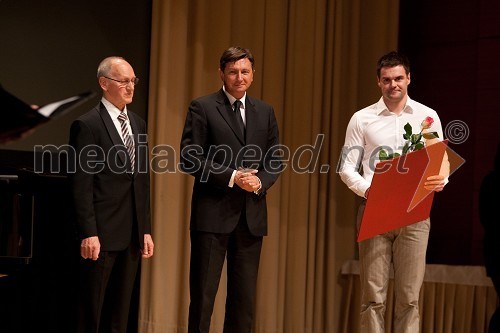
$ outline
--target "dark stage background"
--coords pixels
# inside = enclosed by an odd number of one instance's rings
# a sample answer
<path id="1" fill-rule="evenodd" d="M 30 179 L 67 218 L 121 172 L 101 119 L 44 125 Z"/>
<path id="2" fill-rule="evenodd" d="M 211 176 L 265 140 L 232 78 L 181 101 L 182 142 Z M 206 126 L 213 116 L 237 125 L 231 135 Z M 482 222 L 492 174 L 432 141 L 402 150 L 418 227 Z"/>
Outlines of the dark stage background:
<path id="1" fill-rule="evenodd" d="M 500 57 L 500 26 L 497 21 L 500 16 L 500 2 L 492 0 L 401 0 L 399 48 L 410 56 L 412 79 L 409 89 L 409 96 L 435 109 L 439 114 L 444 127 L 448 125 L 448 132 L 445 136 L 456 141 L 449 146 L 465 159 L 465 164 L 453 174 L 444 191 L 436 195 L 431 216 L 431 230 L 427 256 L 429 264 L 478 265 L 483 263 L 482 245 L 483 231 L 479 221 L 478 206 L 479 187 L 484 176 L 492 169 L 500 132 L 500 68 L 498 64 Z M 462 121 L 465 126 L 460 124 L 457 120 Z"/>
<path id="2" fill-rule="evenodd" d="M 0 149 L 31 150 L 34 144 L 66 144 L 68 140 L 69 128 L 72 121 L 98 103 L 100 96 L 100 91 L 96 76 L 98 63 L 106 57 L 114 55 L 123 56 L 130 62 L 141 81 L 136 87 L 134 101 L 130 106 L 131 110 L 146 118 L 148 91 L 151 18 L 152 0 L 141 1 L 127 0 L 118 1 L 106 0 L 87 0 L 83 1 L 67 0 L 0 0 L 0 84 L 7 90 L 29 104 L 41 105 L 63 99 L 90 90 L 97 93 L 95 97 L 71 112 L 38 129 L 31 135 L 22 140 L 5 145 L 0 145 Z"/>

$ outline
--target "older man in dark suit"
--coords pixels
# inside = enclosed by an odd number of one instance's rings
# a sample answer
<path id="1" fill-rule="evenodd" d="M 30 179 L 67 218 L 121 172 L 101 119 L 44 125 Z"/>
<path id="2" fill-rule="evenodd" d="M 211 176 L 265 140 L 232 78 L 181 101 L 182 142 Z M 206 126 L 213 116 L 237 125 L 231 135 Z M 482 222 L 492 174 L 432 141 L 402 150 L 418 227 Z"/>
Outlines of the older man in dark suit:
<path id="1" fill-rule="evenodd" d="M 266 192 L 278 178 L 281 169 L 278 128 L 273 108 L 265 102 L 250 97 L 245 93 L 253 81 L 254 67 L 254 58 L 249 50 L 238 47 L 232 47 L 224 51 L 220 59 L 219 74 L 224 86 L 218 92 L 193 100 L 189 108 L 181 141 L 181 163 L 183 170 L 195 177 L 192 196 L 191 219 L 190 307 L 188 332 L 209 332 L 212 312 L 224 261 L 227 254 L 227 293 L 224 332 L 244 333 L 251 332 L 255 302 L 257 276 L 263 236 L 267 234 Z"/>
<path id="2" fill-rule="evenodd" d="M 141 256 L 146 259 L 152 256 L 154 246 L 151 234 L 148 153 L 145 121 L 127 109 L 127 104 L 132 102 L 135 85 L 139 82 L 130 64 L 121 57 L 108 57 L 101 62 L 98 68 L 97 76 L 103 95 L 100 104 L 73 122 L 70 132 L 70 155 L 76 166 L 76 171 L 70 175 L 76 219 L 80 238 L 81 269 L 80 294 L 78 325 L 78 332 L 101 332 L 126 333 L 132 292 Z"/>

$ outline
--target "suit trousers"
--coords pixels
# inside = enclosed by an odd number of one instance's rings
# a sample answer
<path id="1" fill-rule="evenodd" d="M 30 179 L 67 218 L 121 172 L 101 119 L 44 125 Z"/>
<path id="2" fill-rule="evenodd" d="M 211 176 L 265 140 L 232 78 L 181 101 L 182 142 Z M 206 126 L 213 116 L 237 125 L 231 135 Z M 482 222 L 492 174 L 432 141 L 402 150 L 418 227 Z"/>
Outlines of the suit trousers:
<path id="1" fill-rule="evenodd" d="M 224 326 L 224 333 L 250 333 L 252 329 L 256 291 L 257 277 L 263 237 L 252 235 L 249 230 L 245 218 L 242 217 L 234 231 L 229 234 L 223 234 L 195 231 L 191 231 L 190 293 L 191 299 L 189 310 L 189 318 L 188 333 L 209 333 L 211 318 L 225 258 L 227 257 L 227 293 Z"/>
<path id="2" fill-rule="evenodd" d="M 380 333 L 385 332 L 385 325 L 390 323 L 384 323 L 384 318 L 386 306 L 387 291 L 392 263 L 394 270 L 394 284 L 395 306 L 393 331 L 399 333 L 418 333 L 420 328 L 419 311 L 419 295 L 425 273 L 426 259 L 425 259 L 430 229 L 430 219 L 422 221 L 376 236 L 359 243 L 361 295 L 361 332 Z M 358 213 L 358 228 L 364 209 L 366 201 L 362 201 Z M 387 218 L 391 218 L 389 213 Z"/>
<path id="3" fill-rule="evenodd" d="M 81 258 L 81 268 L 78 319 L 78 333 L 127 333 L 129 313 L 134 285 L 141 257 L 140 250 L 138 245 L 131 245 L 123 251 L 102 251 L 96 261 Z"/>

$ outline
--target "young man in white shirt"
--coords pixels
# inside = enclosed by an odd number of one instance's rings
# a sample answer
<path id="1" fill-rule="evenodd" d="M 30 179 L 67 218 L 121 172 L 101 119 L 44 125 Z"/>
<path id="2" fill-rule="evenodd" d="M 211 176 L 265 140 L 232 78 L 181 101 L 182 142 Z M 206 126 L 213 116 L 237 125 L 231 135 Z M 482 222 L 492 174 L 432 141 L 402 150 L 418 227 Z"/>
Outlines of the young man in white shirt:
<path id="1" fill-rule="evenodd" d="M 367 198 L 380 150 L 389 150 L 389 153 L 401 153 L 406 140 L 402 137 L 405 133 L 404 127 L 407 122 L 414 128 L 420 129 L 424 119 L 431 117 L 433 121 L 427 131 L 437 132 L 439 138 L 443 138 L 441 123 L 436 112 L 430 108 L 411 99 L 408 95 L 407 90 L 411 80 L 408 58 L 396 52 L 390 52 L 380 58 L 377 64 L 377 79 L 382 95 L 378 102 L 356 112 L 352 117 L 347 128 L 340 172 L 341 178 L 351 190 L 361 197 Z M 391 262 L 394 267 L 394 284 L 395 300 L 394 331 L 400 333 L 419 332 L 419 310 L 418 306 L 419 294 L 425 271 L 425 259 L 430 227 L 430 219 L 425 220 L 370 238 L 359 243 L 360 278 L 362 291 L 361 302 L 361 331 L 373 333 L 384 332 L 384 317 Z M 445 184 L 445 175 L 435 175 L 428 178 L 425 184 L 427 190 L 442 191 Z M 363 200 L 358 212 L 358 228 L 367 201 Z M 389 213 L 381 211 L 387 218 L 391 218 Z"/>

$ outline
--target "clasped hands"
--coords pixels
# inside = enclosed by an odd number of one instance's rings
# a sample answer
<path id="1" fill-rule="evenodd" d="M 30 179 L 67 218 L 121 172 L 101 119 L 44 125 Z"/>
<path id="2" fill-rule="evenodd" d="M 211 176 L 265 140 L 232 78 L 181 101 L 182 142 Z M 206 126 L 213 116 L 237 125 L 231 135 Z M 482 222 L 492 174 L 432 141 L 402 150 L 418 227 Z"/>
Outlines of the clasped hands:
<path id="1" fill-rule="evenodd" d="M 235 174 L 234 181 L 239 187 L 246 191 L 251 192 L 255 192 L 261 188 L 261 183 L 260 179 L 256 175 L 259 170 L 253 169 L 238 169 Z"/>

